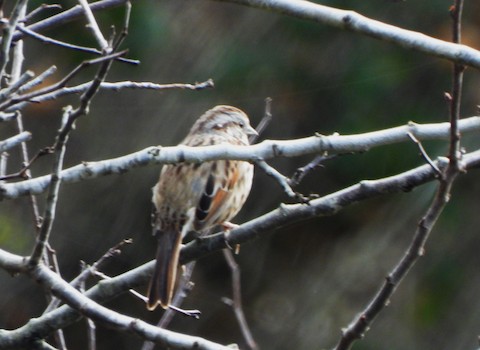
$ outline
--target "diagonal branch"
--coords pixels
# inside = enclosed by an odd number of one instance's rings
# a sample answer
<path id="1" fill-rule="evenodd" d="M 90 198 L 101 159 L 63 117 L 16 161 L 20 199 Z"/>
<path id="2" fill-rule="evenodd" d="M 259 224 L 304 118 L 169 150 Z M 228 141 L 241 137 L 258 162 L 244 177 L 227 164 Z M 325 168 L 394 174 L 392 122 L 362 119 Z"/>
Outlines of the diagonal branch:
<path id="1" fill-rule="evenodd" d="M 36 32 L 40 32 L 60 26 L 64 25 L 81 17 L 85 15 L 82 8 L 79 4 L 73 7 L 56 15 L 52 16 L 40 21 L 30 25 L 26 28 Z M 94 12 L 101 11 L 124 5 L 129 0 L 101 0 L 90 4 L 90 9 Z M 13 41 L 16 41 L 24 37 L 23 33 L 19 31 L 16 31 L 13 36 Z"/>
<path id="2" fill-rule="evenodd" d="M 449 60 L 461 64 L 479 69 L 480 67 L 480 51 L 474 49 L 467 46 L 448 42 L 431 37 L 421 33 L 404 29 L 365 17 L 353 11 L 343 10 L 322 5 L 307 1 L 293 0 L 215 0 L 223 2 L 230 2 L 279 13 L 302 19 L 311 21 L 366 35 L 371 37 L 389 42 L 401 47 L 421 52 L 433 56 Z"/>
<path id="3" fill-rule="evenodd" d="M 365 181 L 312 201 L 308 205 L 302 204 L 283 205 L 279 208 L 243 224 L 237 228 L 231 230 L 227 238 L 223 232 L 206 237 L 200 241 L 193 241 L 182 248 L 180 261 L 182 265 L 211 253 L 234 245 L 252 241 L 282 227 L 315 217 L 332 215 L 346 207 L 364 200 L 387 194 L 409 191 L 416 187 L 436 179 L 436 172 L 427 164 L 397 175 L 382 179 Z M 63 328 L 77 321 L 80 317 L 77 311 L 65 305 L 55 310 L 32 320 L 22 327 L 11 331 L 0 331 L 0 348 L 6 347 L 7 342 L 12 346 L 20 344 L 34 332 L 41 338 L 45 338 L 56 329 Z M 84 295 L 90 299 L 102 304 L 129 290 L 146 284 L 149 280 L 154 267 L 154 260 L 108 280 L 103 281 L 88 290 Z M 11 273 L 27 272 L 23 257 L 12 254 L 0 249 L 0 267 Z M 477 151 L 464 155 L 463 161 L 467 170 L 480 167 L 480 151 Z M 440 169 L 444 169 L 448 161 L 445 157 L 436 163 Z"/>
<path id="4" fill-rule="evenodd" d="M 43 286 L 51 290 L 54 295 L 60 298 L 73 308 L 85 316 L 97 322 L 100 322 L 121 331 L 125 331 L 155 342 L 169 348 L 178 349 L 228 350 L 229 348 L 199 337 L 190 336 L 162 329 L 149 324 L 139 319 L 135 319 L 118 313 L 98 304 L 87 297 L 79 291 L 71 286 L 55 273 L 45 266 L 41 264 L 26 270 L 23 261 L 16 260 L 18 272 L 23 272 L 27 271 L 32 278 Z M 29 345 L 33 337 L 19 337 L 19 331 L 26 326 L 13 331 L 0 330 L 0 348 L 4 349 L 24 347 Z M 51 322 L 62 322 L 62 320 L 55 317 L 53 314 L 67 307 L 63 307 L 44 316 Z M 35 339 L 42 338 L 42 334 L 35 334 Z M 5 254 L 0 250 L 0 262 Z M 33 327 L 39 323 L 34 320 Z"/>

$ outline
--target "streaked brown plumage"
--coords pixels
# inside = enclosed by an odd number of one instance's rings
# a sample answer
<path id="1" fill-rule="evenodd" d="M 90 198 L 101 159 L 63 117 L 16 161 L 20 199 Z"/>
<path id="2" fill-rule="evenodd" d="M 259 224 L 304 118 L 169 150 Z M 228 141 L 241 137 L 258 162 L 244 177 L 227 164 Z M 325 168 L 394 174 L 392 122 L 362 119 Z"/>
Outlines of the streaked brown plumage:
<path id="1" fill-rule="evenodd" d="M 164 308 L 168 307 L 171 301 L 175 283 L 180 248 L 183 237 L 190 231 L 204 233 L 214 226 L 230 221 L 242 207 L 250 191 L 253 175 L 253 165 L 245 161 L 219 160 L 201 163 L 183 163 L 163 166 L 157 185 L 153 188 L 153 200 L 156 210 L 154 229 L 158 242 L 155 270 L 149 286 L 147 308 L 152 311 L 159 304 Z M 249 145 L 248 136 L 257 133 L 250 125 L 247 115 L 237 108 L 221 105 L 209 110 L 196 121 L 188 134 L 180 144 L 197 147 L 220 144 Z"/>

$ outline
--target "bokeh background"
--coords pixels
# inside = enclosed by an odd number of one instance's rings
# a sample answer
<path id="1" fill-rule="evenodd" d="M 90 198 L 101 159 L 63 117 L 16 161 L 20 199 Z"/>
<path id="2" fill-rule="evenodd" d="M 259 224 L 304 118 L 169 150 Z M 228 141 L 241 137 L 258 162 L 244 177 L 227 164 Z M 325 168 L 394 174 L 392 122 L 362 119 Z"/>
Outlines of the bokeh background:
<path id="1" fill-rule="evenodd" d="M 200 91 L 127 91 L 98 93 L 88 116 L 79 120 L 69 142 L 65 166 L 116 157 L 154 145 L 173 145 L 179 142 L 199 115 L 216 104 L 230 104 L 246 110 L 255 126 L 263 115 L 265 97 L 273 97 L 273 120 L 261 139 L 285 139 L 337 132 L 344 134 L 365 132 L 404 124 L 411 120 L 421 123 L 446 121 L 449 111 L 442 94 L 450 89 L 450 65 L 445 61 L 409 51 L 364 36 L 268 12 L 221 2 L 176 0 L 150 1 L 134 1 L 131 25 L 124 47 L 129 49 L 129 57 L 141 60 L 140 66 L 115 63 L 108 80 L 151 81 L 161 83 L 215 80 L 215 89 Z M 409 193 L 386 196 L 352 206 L 334 216 L 298 223 L 243 246 L 237 259 L 242 269 L 244 312 L 261 349 L 320 349 L 334 346 L 344 328 L 367 303 L 407 247 L 418 222 L 430 202 L 436 184 L 428 184 Z M 366 336 L 354 349 L 409 349 L 476 348 L 480 325 L 479 231 L 478 198 L 480 191 L 477 172 L 473 171 L 458 178 L 451 201 L 434 230 L 425 255 L 413 269 Z M 106 265 L 104 272 L 113 276 L 153 259 L 155 244 L 150 232 L 151 187 L 156 183 L 160 167 L 152 166 L 116 175 L 63 186 L 51 242 L 57 252 L 63 277 L 70 280 L 80 271 L 80 260 L 93 263 L 109 248 L 124 238 L 133 238 L 133 243 Z M 199 260 L 194 275 L 195 288 L 183 306 L 202 310 L 200 321 L 176 317 L 170 329 L 228 344 L 236 342 L 246 348 L 232 311 L 220 299 L 231 294 L 230 274 L 221 252 Z M 362 180 L 386 177 L 422 164 L 415 144 L 402 144 L 333 159 L 306 178 L 299 189 L 304 193 L 328 194 Z M 369 17 L 447 40 L 451 37 L 450 1 L 373 1 L 329 0 L 321 4 L 357 11 Z M 23 276 L 16 277 L 0 272 L 0 328 L 15 328 L 41 313 L 46 304 L 42 289 Z M 28 255 L 34 243 L 31 211 L 27 198 L 0 203 L 0 246 L 12 252 Z M 25 112 L 25 127 L 35 135 L 28 145 L 31 154 L 52 143 L 64 105 L 78 103 L 77 95 L 29 107 Z M 60 71 L 49 81 L 57 80 L 89 56 L 25 39 L 26 67 L 38 74 L 55 63 Z M 249 200 L 235 222 L 242 223 L 289 201 L 279 186 L 259 170 Z M 139 349 L 142 340 L 98 326 L 98 349 Z M 82 20 L 44 33 L 55 38 L 82 45 L 96 46 Z M 480 3 L 473 1 L 465 3 L 464 42 L 475 48 L 480 46 Z M 462 116 L 476 115 L 480 82 L 476 70 L 466 69 Z M 108 307 L 156 323 L 161 312 L 147 312 L 141 302 L 127 295 L 112 301 Z M 69 350 L 86 349 L 86 325 L 81 322 L 65 329 Z M 288 177 L 311 158 L 277 159 L 270 163 Z M 98 13 L 98 19 L 107 34 L 111 25 L 121 28 L 123 8 Z M 446 142 L 428 142 L 424 144 L 432 159 L 445 153 Z M 52 159 L 44 156 L 32 169 L 35 177 L 49 172 Z M 88 69 L 72 81 L 72 85 L 91 79 L 95 69 Z M 478 135 L 464 138 L 466 150 L 478 149 Z M 10 153 L 9 171 L 19 168 L 17 150 Z M 1 125 L 2 137 L 14 134 L 14 125 Z M 64 9 L 75 5 L 76 1 L 62 1 Z M 32 10 L 42 2 L 30 1 Z M 41 207 L 46 198 L 38 196 Z"/>

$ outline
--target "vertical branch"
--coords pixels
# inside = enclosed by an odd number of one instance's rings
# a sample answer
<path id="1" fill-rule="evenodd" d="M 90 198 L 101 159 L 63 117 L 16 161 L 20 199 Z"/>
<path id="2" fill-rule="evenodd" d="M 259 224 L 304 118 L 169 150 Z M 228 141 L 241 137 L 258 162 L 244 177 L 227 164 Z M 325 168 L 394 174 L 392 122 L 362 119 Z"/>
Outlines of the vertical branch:
<path id="1" fill-rule="evenodd" d="M 37 240 L 29 261 L 31 265 L 37 265 L 44 253 L 47 245 L 55 216 L 56 208 L 61 180 L 60 172 L 62 170 L 67 141 L 69 132 L 61 132 L 63 131 L 67 122 L 73 113 L 71 107 L 65 109 L 62 121 L 62 125 L 60 129 L 56 140 L 54 149 L 55 153 L 55 158 L 51 177 L 51 181 L 47 196 L 47 201 L 43 217 L 43 221 L 38 235 Z"/>
<path id="2" fill-rule="evenodd" d="M 18 0 L 12 12 L 8 25 L 3 29 L 3 33 L 2 44 L 0 50 L 0 82 L 2 81 L 5 71 L 7 65 L 9 61 L 10 47 L 12 42 L 12 38 L 19 20 L 21 16 L 25 14 L 26 5 L 28 0 Z"/>
<path id="3" fill-rule="evenodd" d="M 223 249 L 223 253 L 226 261 L 231 271 L 232 277 L 232 288 L 233 300 L 228 300 L 226 299 L 234 311 L 235 316 L 239 325 L 243 336 L 247 344 L 250 349 L 254 350 L 258 349 L 258 346 L 254 339 L 247 322 L 244 314 L 243 309 L 241 295 L 241 286 L 240 269 L 234 258 L 234 257 L 231 251 L 227 249 Z"/>
<path id="4" fill-rule="evenodd" d="M 184 266 L 184 272 L 182 275 L 173 299 L 171 306 L 175 306 L 173 308 L 171 307 L 165 311 L 157 324 L 157 327 L 166 329 L 170 323 L 180 307 L 184 300 L 192 289 L 194 285 L 191 281 L 191 279 L 195 265 L 196 265 L 196 261 L 192 261 Z M 143 344 L 141 350 L 153 350 L 155 346 L 153 342 L 146 340 Z"/>
<path id="5" fill-rule="evenodd" d="M 462 65 L 455 63 L 453 66 L 452 89 L 452 93 L 448 99 L 450 103 L 450 122 L 451 126 L 450 133 L 450 139 L 449 158 L 452 169 L 455 171 L 459 171 L 460 145 L 460 134 L 458 130 L 458 121 L 460 118 L 460 110 L 462 93 L 463 73 L 466 68 Z M 450 8 L 450 12 L 453 22 L 453 32 L 452 39 L 454 43 L 461 44 L 461 18 L 463 10 L 463 0 L 454 0 L 454 5 Z"/>
<path id="6" fill-rule="evenodd" d="M 454 63 L 452 83 L 452 94 L 445 94 L 450 103 L 450 132 L 449 161 L 440 178 L 438 187 L 434 197 L 427 211 L 420 221 L 417 227 L 409 247 L 400 260 L 386 278 L 384 283 L 363 311 L 342 331 L 342 335 L 334 350 L 347 350 L 351 348 L 354 341 L 363 337 L 376 317 L 388 304 L 391 297 L 407 274 L 417 261 L 425 252 L 425 245 L 433 228 L 450 198 L 451 190 L 455 178 L 462 169 L 460 165 L 460 135 L 458 129 L 458 122 L 460 114 L 461 93 L 464 67 Z M 450 10 L 453 20 L 453 40 L 459 44 L 461 37 L 461 16 L 463 5 L 463 0 L 455 0 L 454 6 Z"/>
<path id="7" fill-rule="evenodd" d="M 98 25 L 87 1 L 88 0 L 79 0 L 79 2 L 84 12 L 88 22 L 88 26 L 91 30 L 99 45 L 103 53 L 110 53 L 109 49 L 109 45 L 107 41 L 104 37 Z"/>
<path id="8" fill-rule="evenodd" d="M 105 79 L 114 59 L 124 54 L 124 51 L 106 55 L 98 59 L 88 61 L 91 63 L 99 63 L 101 64 L 95 77 L 92 81 L 89 87 L 82 95 L 80 99 L 80 106 L 74 110 L 70 107 L 65 109 L 62 120 L 62 124 L 58 132 L 53 148 L 56 155 L 52 172 L 50 185 L 48 190 L 47 199 L 42 225 L 34 248 L 29 261 L 30 265 L 37 265 L 48 244 L 49 238 L 53 223 L 61 180 L 60 173 L 62 169 L 66 146 L 70 133 L 74 126 L 75 121 L 80 117 L 89 113 L 89 107 L 101 84 Z"/>

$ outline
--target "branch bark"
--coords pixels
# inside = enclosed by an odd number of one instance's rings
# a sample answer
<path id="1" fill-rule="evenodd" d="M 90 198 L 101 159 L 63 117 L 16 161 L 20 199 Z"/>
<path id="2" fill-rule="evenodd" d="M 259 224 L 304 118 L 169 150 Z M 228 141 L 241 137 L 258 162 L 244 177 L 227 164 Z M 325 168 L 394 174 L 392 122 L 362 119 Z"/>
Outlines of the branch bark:
<path id="1" fill-rule="evenodd" d="M 279 13 L 298 18 L 355 32 L 381 40 L 392 43 L 403 48 L 418 51 L 432 56 L 441 58 L 467 66 L 480 69 L 480 51 L 474 49 L 465 45 L 447 42 L 442 40 L 431 37 L 421 33 L 404 29 L 375 20 L 366 17 L 353 11 L 339 9 L 301 0 L 214 0 L 217 1 L 235 3 Z"/>
<path id="2" fill-rule="evenodd" d="M 72 183 L 105 175 L 114 174 L 120 174 L 137 167 L 141 167 L 153 164 L 162 164 L 182 162 L 190 162 L 194 163 L 218 159 L 226 159 L 245 160 L 253 162 L 259 159 L 270 159 L 276 157 L 291 157 L 309 154 L 365 152 L 372 148 L 406 141 L 411 142 L 408 132 L 412 134 L 419 140 L 445 139 L 449 138 L 450 123 L 426 124 L 422 125 L 409 122 L 409 125 L 361 134 L 341 136 L 336 134 L 331 136 L 315 136 L 292 140 L 267 140 L 251 146 L 217 146 L 195 147 L 180 146 L 172 147 L 149 147 L 143 150 L 120 157 L 112 159 L 94 162 L 86 162 L 64 170 L 60 173 L 63 183 Z M 50 174 L 21 182 L 6 184 L 0 184 L 0 200 L 9 199 L 27 195 L 43 193 L 47 189 L 51 178 Z M 471 117 L 459 121 L 459 130 L 464 134 L 480 131 L 480 117 Z"/>

